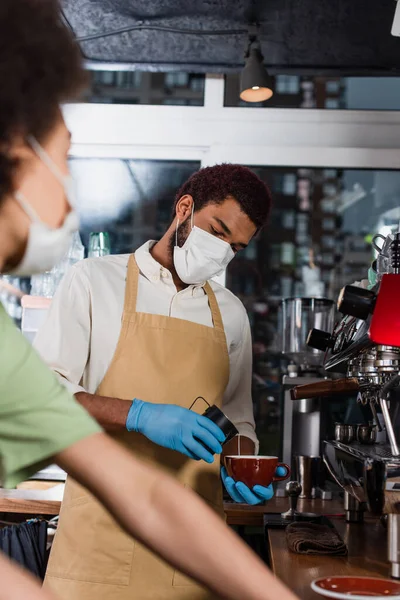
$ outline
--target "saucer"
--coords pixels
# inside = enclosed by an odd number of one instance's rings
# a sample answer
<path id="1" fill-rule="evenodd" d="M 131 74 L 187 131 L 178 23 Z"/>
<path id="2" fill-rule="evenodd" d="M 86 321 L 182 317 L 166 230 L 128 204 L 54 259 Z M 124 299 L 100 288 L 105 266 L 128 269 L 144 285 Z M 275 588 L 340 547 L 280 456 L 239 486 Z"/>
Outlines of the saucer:
<path id="1" fill-rule="evenodd" d="M 365 600 L 373 597 L 376 600 L 384 600 L 387 598 L 400 600 L 400 582 L 393 580 L 383 578 L 348 576 L 333 576 L 316 580 L 311 583 L 311 588 L 317 593 L 328 598 L 333 598 L 341 600 Z"/>

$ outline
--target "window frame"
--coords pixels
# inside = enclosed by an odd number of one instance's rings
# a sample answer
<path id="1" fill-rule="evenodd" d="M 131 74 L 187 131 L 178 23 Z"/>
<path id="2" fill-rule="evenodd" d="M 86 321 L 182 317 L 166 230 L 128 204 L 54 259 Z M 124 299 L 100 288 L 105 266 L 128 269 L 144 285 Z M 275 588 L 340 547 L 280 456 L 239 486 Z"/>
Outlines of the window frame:
<path id="1" fill-rule="evenodd" d="M 224 79 L 222 75 L 206 75 L 204 106 L 168 106 L 93 104 L 68 104 L 63 111 L 73 136 L 72 156 L 123 156 L 135 158 L 176 159 L 200 159 L 203 166 L 226 162 L 236 162 L 249 165 L 342 168 L 399 169 L 400 165 L 400 111 L 376 111 L 280 109 L 254 108 L 250 111 L 240 107 L 224 107 Z"/>
<path id="2" fill-rule="evenodd" d="M 365 111 L 343 110 L 254 108 L 250 110 L 240 107 L 224 107 L 224 75 L 208 74 L 205 79 L 204 106 L 167 106 L 104 104 L 71 104 L 64 107 L 65 118 L 72 135 L 73 142 L 70 153 L 72 157 L 106 157 L 159 160 L 198 160 L 202 167 L 227 162 L 253 166 L 395 170 L 400 169 L 400 111 Z"/>

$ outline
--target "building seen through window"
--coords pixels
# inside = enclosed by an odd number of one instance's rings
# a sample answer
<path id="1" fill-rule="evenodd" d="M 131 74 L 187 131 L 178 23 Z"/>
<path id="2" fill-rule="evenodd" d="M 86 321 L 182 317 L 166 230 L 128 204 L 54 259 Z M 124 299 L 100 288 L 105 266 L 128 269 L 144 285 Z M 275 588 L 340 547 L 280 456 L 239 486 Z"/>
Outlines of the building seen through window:
<path id="1" fill-rule="evenodd" d="M 349 77 L 292 75 L 280 74 L 272 77 L 274 94 L 271 99 L 263 102 L 255 103 L 245 102 L 239 99 L 240 85 L 240 74 L 228 74 L 225 78 L 225 106 L 280 108 L 290 108 L 367 110 L 400 110 L 400 79 L 396 77 Z"/>
<path id="2" fill-rule="evenodd" d="M 154 73 L 139 71 L 89 71 L 89 84 L 82 101 L 96 103 L 131 104 L 199 106 L 204 105 L 204 88 L 205 76 L 201 74 L 192 74 L 184 72 Z"/>
<path id="3" fill-rule="evenodd" d="M 345 285 L 367 278 L 368 267 L 375 257 L 371 245 L 372 236 L 376 233 L 386 234 L 397 228 L 400 216 L 400 171 L 255 167 L 253 169 L 271 187 L 274 203 L 269 226 L 242 252 L 230 264 L 227 274 L 227 287 L 241 299 L 247 309 L 252 330 L 253 346 L 253 401 L 258 433 L 261 443 L 261 454 L 272 454 L 279 443 L 281 428 L 281 395 L 280 378 L 288 362 L 281 353 L 280 307 L 283 297 L 319 295 L 336 301 L 340 290 Z M 309 282 L 312 274 L 312 290 Z"/>

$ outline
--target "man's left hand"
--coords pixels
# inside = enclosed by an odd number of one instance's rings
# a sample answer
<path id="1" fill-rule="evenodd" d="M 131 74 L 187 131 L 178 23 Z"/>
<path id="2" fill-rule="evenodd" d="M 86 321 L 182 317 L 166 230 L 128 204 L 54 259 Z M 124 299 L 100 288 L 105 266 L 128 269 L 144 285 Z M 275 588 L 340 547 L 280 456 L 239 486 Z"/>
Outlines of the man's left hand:
<path id="1" fill-rule="evenodd" d="M 227 491 L 233 500 L 238 503 L 245 503 L 251 505 L 257 505 L 269 500 L 273 497 L 274 492 L 272 484 L 267 487 L 256 485 L 251 489 L 241 481 L 236 482 L 233 478 L 229 477 L 225 468 L 226 467 L 222 467 L 221 472 L 221 477 Z M 278 467 L 276 471 L 276 475 L 282 477 L 286 475 L 286 469 L 282 467 Z"/>

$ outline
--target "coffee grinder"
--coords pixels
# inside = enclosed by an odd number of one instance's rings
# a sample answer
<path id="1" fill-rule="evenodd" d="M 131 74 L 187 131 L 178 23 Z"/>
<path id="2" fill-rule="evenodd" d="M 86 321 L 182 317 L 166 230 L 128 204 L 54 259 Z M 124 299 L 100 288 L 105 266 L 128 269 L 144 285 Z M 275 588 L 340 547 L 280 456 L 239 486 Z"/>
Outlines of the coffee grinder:
<path id="1" fill-rule="evenodd" d="M 309 347 L 306 342 L 310 330 L 315 329 L 329 331 L 333 328 L 335 308 L 334 302 L 325 298 L 311 298 L 297 297 L 283 299 L 280 314 L 282 346 L 281 350 L 291 362 L 286 373 L 282 379 L 282 438 L 280 455 L 285 463 L 291 466 L 292 470 L 300 481 L 303 490 L 302 497 L 314 498 L 321 497 L 328 499 L 331 494 L 322 490 L 319 484 L 319 472 L 321 460 L 321 443 L 325 430 L 325 412 L 318 397 L 306 397 L 294 402 L 290 393 L 296 386 L 324 381 L 327 376 L 323 368 L 324 351 Z M 277 489 L 277 496 L 287 496 L 286 484 L 280 484 Z"/>

